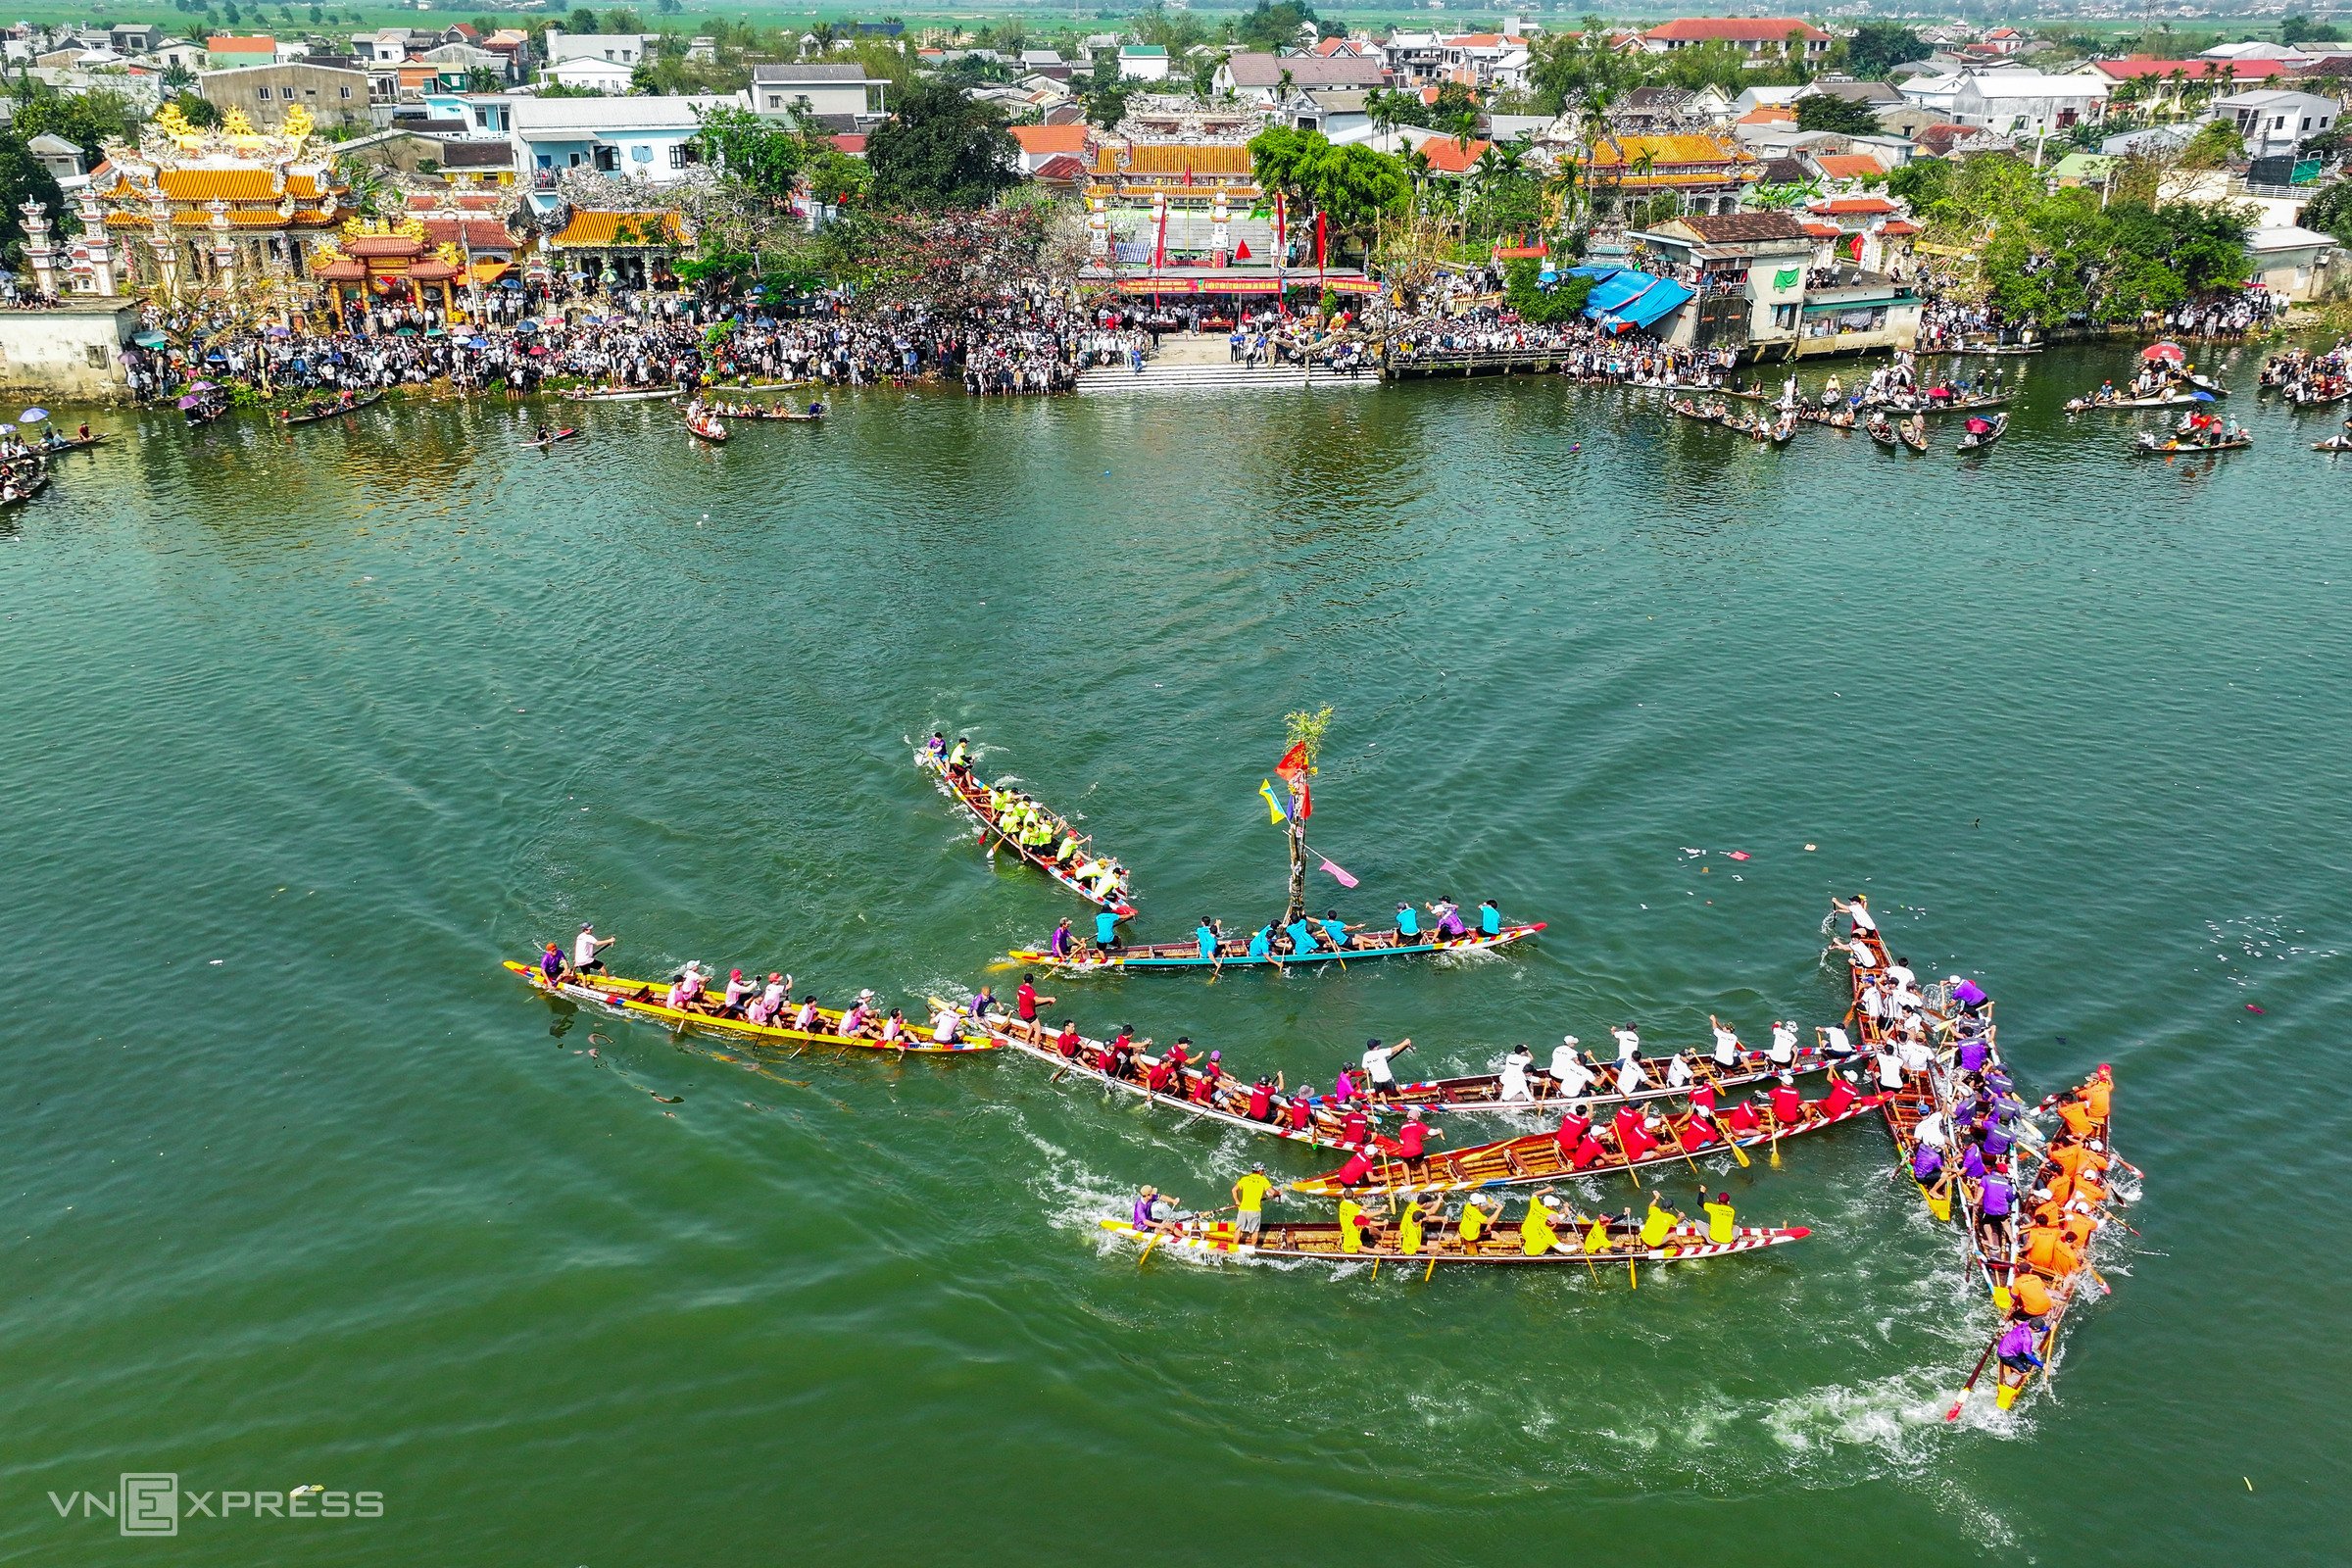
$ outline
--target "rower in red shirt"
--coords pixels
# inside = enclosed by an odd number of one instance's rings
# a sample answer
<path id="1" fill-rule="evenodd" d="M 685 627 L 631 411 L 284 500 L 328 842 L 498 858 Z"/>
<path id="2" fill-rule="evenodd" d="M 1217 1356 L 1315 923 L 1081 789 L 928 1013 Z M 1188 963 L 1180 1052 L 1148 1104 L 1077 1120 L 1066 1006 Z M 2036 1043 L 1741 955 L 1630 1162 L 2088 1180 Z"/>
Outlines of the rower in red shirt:
<path id="1" fill-rule="evenodd" d="M 1269 1119 L 1273 1094 L 1272 1082 L 1262 1077 L 1252 1085 L 1250 1096 L 1247 1114 L 1251 1120 L 1264 1121 Z"/>
<path id="2" fill-rule="evenodd" d="M 1620 1108 L 1611 1120 L 1620 1149 L 1626 1155 L 1629 1163 L 1645 1157 L 1659 1148 L 1658 1141 L 1647 1132 L 1642 1113 L 1630 1105 Z"/>
<path id="3" fill-rule="evenodd" d="M 1770 1103 L 1773 1115 L 1784 1128 L 1803 1123 L 1805 1116 L 1804 1102 L 1791 1078 L 1785 1075 L 1771 1092 Z"/>
<path id="4" fill-rule="evenodd" d="M 1717 1091 L 1712 1083 L 1703 1083 L 1693 1088 L 1689 1095 L 1689 1102 L 1693 1110 L 1698 1113 L 1697 1120 L 1703 1122 L 1714 1115 L 1718 1102 Z"/>
<path id="5" fill-rule="evenodd" d="M 1374 1158 L 1368 1151 L 1359 1148 L 1353 1151 L 1335 1176 L 1337 1181 L 1343 1189 L 1353 1188 L 1366 1180 L 1374 1167 Z"/>
<path id="6" fill-rule="evenodd" d="M 1351 1105 L 1344 1121 L 1341 1138 L 1343 1146 L 1352 1149 L 1361 1149 L 1368 1141 L 1368 1117 L 1361 1105 Z"/>
<path id="7" fill-rule="evenodd" d="M 1399 1157 L 1408 1160 L 1418 1160 L 1424 1157 L 1426 1142 L 1431 1130 L 1417 1107 L 1409 1114 L 1408 1118 L 1398 1131 L 1397 1138 Z"/>
<path id="8" fill-rule="evenodd" d="M 1592 1126 L 1591 1119 L 1572 1110 L 1563 1113 L 1559 1126 L 1554 1135 L 1555 1146 L 1562 1159 L 1573 1162 L 1577 1147 L 1587 1138 Z"/>
<path id="9" fill-rule="evenodd" d="M 1601 1162 L 1607 1157 L 1609 1151 L 1592 1130 L 1588 1130 L 1582 1137 L 1570 1158 L 1572 1168 L 1582 1171 Z"/>
<path id="10" fill-rule="evenodd" d="M 1169 1057 L 1163 1056 L 1153 1063 L 1147 1073 L 1146 1081 L 1148 1089 L 1153 1093 L 1165 1093 L 1174 1077 L 1175 1069 Z"/>
<path id="11" fill-rule="evenodd" d="M 1055 1049 L 1067 1061 L 1076 1061 L 1081 1048 L 1081 1037 L 1073 1024 L 1065 1019 L 1055 1040 Z"/>
<path id="12" fill-rule="evenodd" d="M 1304 1133 L 1309 1131 L 1311 1112 L 1307 1097 L 1302 1091 L 1290 1099 L 1286 1107 L 1285 1121 L 1293 1133 Z"/>
<path id="13" fill-rule="evenodd" d="M 1826 1118 L 1836 1119 L 1851 1107 L 1859 1097 L 1852 1084 L 1842 1074 L 1833 1073 L 1830 1091 L 1820 1102 L 1821 1111 Z"/>
<path id="14" fill-rule="evenodd" d="M 1683 1120 L 1678 1129 L 1683 1148 L 1687 1151 L 1697 1151 L 1717 1141 L 1717 1135 L 1709 1121 L 1703 1116 L 1692 1114 Z"/>
<path id="15" fill-rule="evenodd" d="M 1743 1136 L 1757 1132 L 1761 1127 L 1762 1123 L 1752 1101 L 1741 1101 L 1724 1118 L 1736 1136 Z"/>

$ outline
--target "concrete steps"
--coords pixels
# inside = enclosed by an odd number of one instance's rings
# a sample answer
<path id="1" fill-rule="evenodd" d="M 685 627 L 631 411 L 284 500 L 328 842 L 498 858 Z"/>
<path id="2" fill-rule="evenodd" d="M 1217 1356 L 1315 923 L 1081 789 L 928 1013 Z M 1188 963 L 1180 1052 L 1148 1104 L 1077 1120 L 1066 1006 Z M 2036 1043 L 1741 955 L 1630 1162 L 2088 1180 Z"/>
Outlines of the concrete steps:
<path id="1" fill-rule="evenodd" d="M 1080 372 L 1074 388 L 1080 394 L 1204 391 L 1241 389 L 1312 390 L 1352 387 L 1371 388 L 1381 384 L 1376 368 L 1368 367 L 1354 376 L 1317 365 L 1310 369 L 1296 365 L 1253 368 L 1233 364 L 1165 364 L 1153 361 L 1140 373 L 1123 367 L 1100 367 Z"/>

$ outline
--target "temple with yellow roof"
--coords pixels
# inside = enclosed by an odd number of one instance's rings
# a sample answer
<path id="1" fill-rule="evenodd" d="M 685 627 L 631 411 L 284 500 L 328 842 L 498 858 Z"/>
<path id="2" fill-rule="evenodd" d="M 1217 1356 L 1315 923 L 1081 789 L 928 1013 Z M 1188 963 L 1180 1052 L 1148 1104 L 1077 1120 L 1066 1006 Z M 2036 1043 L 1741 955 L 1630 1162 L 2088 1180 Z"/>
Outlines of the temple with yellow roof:
<path id="1" fill-rule="evenodd" d="M 308 116 L 297 105 L 277 132 L 257 132 L 239 110 L 231 110 L 219 127 L 198 130 L 171 104 L 145 127 L 137 145 L 112 144 L 78 200 L 83 233 L 71 250 L 68 282 L 72 294 L 100 297 L 146 294 L 170 300 L 191 295 L 259 297 L 276 291 L 290 300 L 314 272 L 314 258 L 342 222 L 350 186 L 337 172 L 330 146 L 314 139 Z"/>

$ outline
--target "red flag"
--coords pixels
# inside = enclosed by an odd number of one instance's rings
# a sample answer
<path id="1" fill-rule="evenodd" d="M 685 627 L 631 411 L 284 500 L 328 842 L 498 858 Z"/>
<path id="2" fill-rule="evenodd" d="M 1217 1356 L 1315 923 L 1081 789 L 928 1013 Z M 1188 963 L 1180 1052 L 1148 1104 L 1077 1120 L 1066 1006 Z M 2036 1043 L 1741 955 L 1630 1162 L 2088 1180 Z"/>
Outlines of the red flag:
<path id="1" fill-rule="evenodd" d="M 1157 227 L 1152 265 L 1155 273 L 1164 267 L 1167 209 L 1163 204 L 1160 212 Z"/>
<path id="2" fill-rule="evenodd" d="M 1239 242 L 1235 255 L 1235 259 L 1245 261 L 1251 259 L 1251 253 L 1245 239 Z"/>
<path id="3" fill-rule="evenodd" d="M 1321 211 L 1316 212 L 1315 234 L 1316 258 L 1319 270 L 1326 265 L 1327 243 L 1327 233 L 1326 215 Z"/>
<path id="4" fill-rule="evenodd" d="M 1295 799 L 1294 818 L 1302 823 L 1311 815 L 1311 802 L 1307 778 L 1309 770 L 1303 743 L 1295 743 L 1286 752 L 1275 767 L 1276 774 L 1284 779 Z"/>

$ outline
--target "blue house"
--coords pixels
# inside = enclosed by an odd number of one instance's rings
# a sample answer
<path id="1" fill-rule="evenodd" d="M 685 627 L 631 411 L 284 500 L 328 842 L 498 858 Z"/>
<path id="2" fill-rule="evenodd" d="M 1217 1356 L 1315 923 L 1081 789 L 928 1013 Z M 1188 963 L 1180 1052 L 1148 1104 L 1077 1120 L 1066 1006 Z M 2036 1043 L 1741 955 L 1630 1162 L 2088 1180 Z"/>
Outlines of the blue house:
<path id="1" fill-rule="evenodd" d="M 554 208 L 556 181 L 568 171 L 586 171 L 666 184 L 703 161 L 698 144 L 702 113 L 713 107 L 742 107 L 736 95 L 689 96 L 518 98 L 511 101 L 512 138 L 518 180 L 527 181 L 533 206 L 544 212 Z"/>

